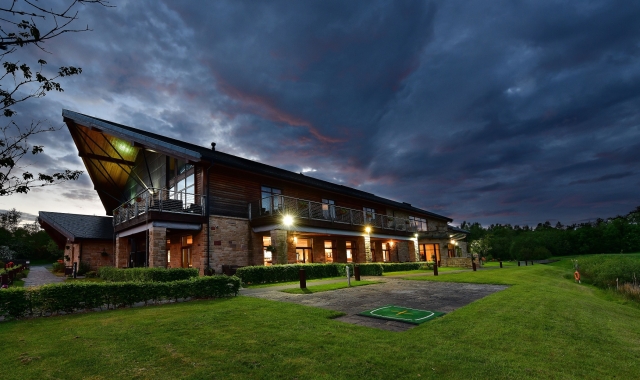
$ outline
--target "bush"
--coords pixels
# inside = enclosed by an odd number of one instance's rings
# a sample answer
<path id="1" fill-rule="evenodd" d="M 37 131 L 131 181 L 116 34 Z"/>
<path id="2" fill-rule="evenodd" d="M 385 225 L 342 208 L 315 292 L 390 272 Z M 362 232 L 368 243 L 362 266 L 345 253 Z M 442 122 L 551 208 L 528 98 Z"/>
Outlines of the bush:
<path id="1" fill-rule="evenodd" d="M 98 273 L 95 271 L 89 271 L 85 273 L 85 277 L 88 278 L 94 278 L 98 277 Z"/>
<path id="2" fill-rule="evenodd" d="M 52 313 L 69 312 L 106 307 L 111 308 L 126 306 L 131 306 L 136 303 L 193 298 L 217 298 L 237 295 L 240 287 L 240 279 L 234 276 L 208 276 L 170 282 L 106 282 L 102 283 L 88 282 L 74 282 L 45 285 L 34 288 L 11 288 L 0 291 L 0 316 L 15 318 L 40 315 Z"/>
<path id="3" fill-rule="evenodd" d="M 25 278 L 27 276 L 23 273 L 16 273 L 14 278 L 17 280 L 21 280 Z"/>
<path id="4" fill-rule="evenodd" d="M 112 267 L 100 267 L 98 273 L 99 277 L 106 281 L 117 282 L 131 281 L 152 282 L 168 282 L 182 280 L 186 280 L 190 278 L 197 277 L 199 274 L 197 269 L 193 268 L 173 268 L 169 269 L 159 268 L 129 268 L 123 269 Z"/>
<path id="5" fill-rule="evenodd" d="M 60 273 L 64 272 L 65 266 L 63 263 L 57 263 L 57 262 L 52 264 L 52 271 L 55 273 Z"/>
<path id="6" fill-rule="evenodd" d="M 617 278 L 620 284 L 634 282 L 633 276 L 640 277 L 640 259 L 633 257 L 626 257 L 623 255 L 603 255 L 578 259 L 578 263 L 582 281 L 602 288 L 615 287 Z"/>
<path id="7" fill-rule="evenodd" d="M 408 262 L 406 263 L 352 263 L 346 264 L 342 263 L 322 264 L 295 264 L 264 266 L 250 266 L 238 268 L 236 275 L 241 278 L 244 283 L 250 284 L 273 283 L 292 281 L 297 281 L 299 278 L 299 269 L 305 269 L 307 279 L 314 279 L 346 276 L 346 266 L 351 267 L 351 273 L 353 276 L 353 266 L 359 266 L 361 276 L 382 276 L 383 272 L 389 272 L 413 270 L 424 268 L 428 268 L 428 264 L 424 262 Z"/>
<path id="8" fill-rule="evenodd" d="M 85 275 L 89 270 L 90 272 L 90 267 L 88 263 L 84 262 L 80 262 L 78 266 L 77 273 L 77 275 L 81 275 L 79 276 Z"/>

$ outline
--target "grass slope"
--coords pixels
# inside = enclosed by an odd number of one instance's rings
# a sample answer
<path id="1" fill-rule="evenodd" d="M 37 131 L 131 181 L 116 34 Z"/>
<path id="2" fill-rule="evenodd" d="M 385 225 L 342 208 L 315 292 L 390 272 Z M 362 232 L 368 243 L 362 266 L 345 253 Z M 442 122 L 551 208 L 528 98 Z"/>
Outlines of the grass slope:
<path id="1" fill-rule="evenodd" d="M 449 274 L 427 280 L 509 284 L 513 286 L 406 332 L 396 333 L 347 324 L 330 319 L 340 314 L 327 310 L 244 297 L 226 300 L 204 301 L 76 315 L 0 323 L 0 356 L 6 369 L 2 378 L 84 378 L 101 379 L 124 378 L 316 379 L 517 378 L 636 378 L 640 370 L 640 307 L 610 301 L 604 292 L 590 286 L 579 285 L 562 278 L 567 269 L 561 266 L 536 266 Z"/>

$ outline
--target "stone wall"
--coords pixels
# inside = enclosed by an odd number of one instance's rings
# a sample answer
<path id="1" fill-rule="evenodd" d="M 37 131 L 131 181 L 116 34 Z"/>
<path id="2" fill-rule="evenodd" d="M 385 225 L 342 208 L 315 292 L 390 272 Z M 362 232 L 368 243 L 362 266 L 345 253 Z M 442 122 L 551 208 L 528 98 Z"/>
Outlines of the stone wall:
<path id="1" fill-rule="evenodd" d="M 111 240 L 86 240 L 81 242 L 80 255 L 80 262 L 88 264 L 91 271 L 96 271 L 103 266 L 112 266 L 115 264 L 114 249 L 114 242 Z M 103 252 L 106 252 L 106 257 Z"/>
<path id="2" fill-rule="evenodd" d="M 210 232 L 210 248 L 211 256 L 210 263 L 217 273 L 221 273 L 222 265 L 230 265 L 245 266 L 249 265 L 249 260 L 252 243 L 250 240 L 250 231 L 249 220 L 245 218 L 240 218 L 217 216 L 210 216 L 210 224 L 213 228 Z M 276 238 L 276 244 L 280 244 L 279 240 L 283 239 L 286 250 L 286 231 L 282 231 Z M 204 258 L 206 264 L 206 253 L 203 251 L 200 257 Z M 203 235 L 206 243 L 206 226 Z M 274 243 L 274 237 L 272 233 L 272 246 Z"/>
<path id="3" fill-rule="evenodd" d="M 149 260 L 148 267 L 156 267 L 167 268 L 167 243 L 166 245 L 167 235 L 166 228 L 157 227 L 153 227 L 149 229 L 149 239 L 150 245 L 149 256 Z"/>
<path id="4" fill-rule="evenodd" d="M 409 242 L 407 241 L 400 241 L 396 243 L 396 244 L 398 252 L 398 258 L 400 262 L 406 262 L 411 261 L 410 256 Z"/>
<path id="5" fill-rule="evenodd" d="M 472 266 L 472 259 L 467 257 L 454 257 L 452 258 L 443 256 L 441 259 L 441 266 L 446 267 L 462 267 L 471 268 Z"/>
<path id="6" fill-rule="evenodd" d="M 130 250 L 128 237 L 124 237 L 120 238 L 116 238 L 115 259 L 115 267 L 120 268 L 124 268 L 128 267 L 129 255 Z"/>

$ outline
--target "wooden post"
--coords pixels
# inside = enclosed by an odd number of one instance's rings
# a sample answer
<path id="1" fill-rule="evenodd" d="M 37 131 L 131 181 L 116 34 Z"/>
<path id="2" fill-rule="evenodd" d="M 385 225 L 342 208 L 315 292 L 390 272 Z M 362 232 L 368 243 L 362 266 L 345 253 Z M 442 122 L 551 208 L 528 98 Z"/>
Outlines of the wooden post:
<path id="1" fill-rule="evenodd" d="M 472 265 L 473 271 L 476 271 L 477 267 L 476 269 L 476 265 L 475 261 L 472 261 Z"/>
<path id="2" fill-rule="evenodd" d="M 500 268 L 503 268 L 503 262 L 501 261 L 498 263 L 500 264 Z"/>
<path id="3" fill-rule="evenodd" d="M 528 261 L 527 260 L 523 261 L 525 262 L 525 266 L 528 266 Z"/>
<path id="4" fill-rule="evenodd" d="M 434 276 L 438 276 L 438 266 L 436 262 L 434 262 Z"/>
<path id="5" fill-rule="evenodd" d="M 300 269 L 299 271 L 300 287 L 302 289 L 306 289 L 306 273 L 304 269 Z"/>
<path id="6" fill-rule="evenodd" d="M 518 265 L 520 268 L 521 264 L 520 261 L 518 259 Z"/>
<path id="7" fill-rule="evenodd" d="M 354 266 L 354 276 L 356 281 L 360 281 L 360 267 L 358 266 Z"/>

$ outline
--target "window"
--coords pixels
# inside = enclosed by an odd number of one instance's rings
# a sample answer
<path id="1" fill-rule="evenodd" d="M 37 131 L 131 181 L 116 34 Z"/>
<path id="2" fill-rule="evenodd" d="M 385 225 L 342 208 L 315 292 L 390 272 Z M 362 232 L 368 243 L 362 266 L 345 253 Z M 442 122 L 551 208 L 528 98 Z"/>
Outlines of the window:
<path id="1" fill-rule="evenodd" d="M 351 241 L 346 241 L 346 254 L 347 262 L 353 262 L 353 246 Z"/>
<path id="2" fill-rule="evenodd" d="M 188 164 L 179 169 L 179 173 L 170 181 L 170 185 L 168 197 L 170 199 L 182 201 L 182 207 L 186 208 L 195 203 L 195 173 L 193 165 Z"/>
<path id="3" fill-rule="evenodd" d="M 390 260 L 390 255 L 389 244 L 385 243 L 382 244 L 382 249 L 383 261 L 385 262 L 389 262 Z"/>
<path id="4" fill-rule="evenodd" d="M 268 251 L 267 252 L 267 247 L 271 245 L 271 238 L 267 236 L 266 236 L 264 237 L 263 238 L 263 246 L 264 260 L 264 264 L 265 266 L 269 266 L 273 264 L 272 252 Z"/>
<path id="5" fill-rule="evenodd" d="M 420 244 L 419 249 L 420 257 L 422 261 L 440 261 L 440 244 Z"/>
<path id="6" fill-rule="evenodd" d="M 297 238 L 296 249 L 296 259 L 298 263 L 312 263 L 311 239 L 307 239 Z"/>
<path id="7" fill-rule="evenodd" d="M 427 231 L 427 223 L 426 219 L 417 217 L 409 216 L 410 223 L 412 227 L 414 227 L 416 231 Z"/>
<path id="8" fill-rule="evenodd" d="M 192 235 L 186 235 L 188 236 L 183 236 L 181 239 L 181 244 L 184 246 L 188 246 L 193 244 L 193 239 Z"/>
<path id="9" fill-rule="evenodd" d="M 189 247 L 187 248 L 182 248 L 182 259 L 181 266 L 184 268 L 191 268 L 192 266 L 191 248 Z"/>
<path id="10" fill-rule="evenodd" d="M 334 262 L 335 252 L 335 246 L 334 242 L 329 240 L 325 240 L 324 242 L 325 262 L 328 263 L 332 263 Z"/>
<path id="11" fill-rule="evenodd" d="M 170 241 L 168 238 L 166 242 L 167 252 L 167 267 L 171 267 L 171 256 L 170 245 Z"/>
<path id="12" fill-rule="evenodd" d="M 272 188 L 273 187 L 261 186 L 261 199 L 262 214 L 270 214 L 274 211 L 279 210 L 280 202 L 280 197 L 277 195 L 281 195 L 282 193 L 280 189 Z"/>
<path id="13" fill-rule="evenodd" d="M 371 223 L 375 217 L 375 209 L 371 208 L 363 207 L 365 223 Z"/>
<path id="14" fill-rule="evenodd" d="M 322 199 L 322 204 L 323 218 L 326 219 L 335 219 L 336 214 L 335 211 L 335 202 L 332 200 L 326 199 Z"/>

